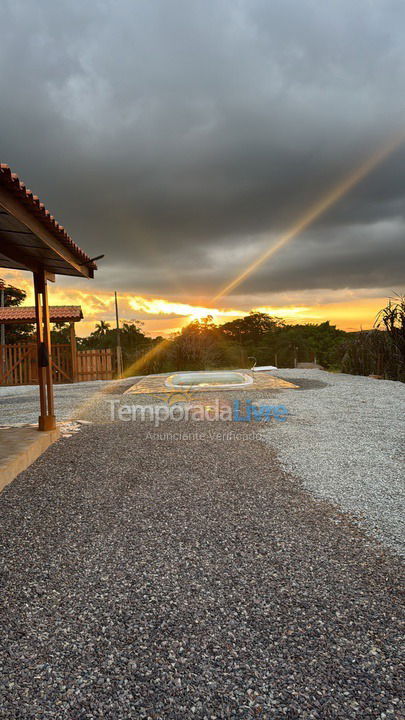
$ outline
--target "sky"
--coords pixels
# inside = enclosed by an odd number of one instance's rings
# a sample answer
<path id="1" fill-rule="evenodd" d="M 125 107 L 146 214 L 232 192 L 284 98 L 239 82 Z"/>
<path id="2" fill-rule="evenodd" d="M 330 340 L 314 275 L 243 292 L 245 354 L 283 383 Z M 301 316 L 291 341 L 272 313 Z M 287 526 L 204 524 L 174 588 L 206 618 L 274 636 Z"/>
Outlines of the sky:
<path id="1" fill-rule="evenodd" d="M 62 0 L 2 0 L 2 42 L 0 46 L 0 156 L 39 197 L 80 247 L 93 256 L 105 253 L 93 281 L 59 277 L 50 290 L 51 304 L 81 304 L 86 318 L 78 327 L 79 334 L 87 334 L 98 320 L 114 320 L 113 290 L 118 290 L 121 318 L 143 321 L 146 332 L 166 335 L 195 318 L 211 313 L 220 323 L 258 309 L 294 322 L 330 322 L 348 330 L 370 327 L 388 295 L 404 290 L 405 242 L 405 143 L 399 140 L 405 131 L 405 4 L 400 0 L 277 0 L 94 0 L 90 3 Z M 311 213 L 312 209 L 384 148 L 391 147 L 370 171 L 261 263 L 254 262 Z M 27 302 L 33 302 L 29 275 L 3 271 L 0 275 L 28 290 Z"/>

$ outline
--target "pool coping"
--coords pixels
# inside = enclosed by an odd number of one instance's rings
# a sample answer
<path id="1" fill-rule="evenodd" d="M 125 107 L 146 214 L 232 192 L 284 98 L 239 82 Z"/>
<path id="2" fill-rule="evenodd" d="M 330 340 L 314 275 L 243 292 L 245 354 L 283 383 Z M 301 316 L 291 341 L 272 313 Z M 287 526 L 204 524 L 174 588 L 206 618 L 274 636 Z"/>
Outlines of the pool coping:
<path id="1" fill-rule="evenodd" d="M 273 371 L 254 373 L 250 370 L 242 369 L 233 371 L 252 377 L 252 383 L 226 387 L 217 385 L 212 387 L 202 386 L 189 386 L 181 388 L 169 388 L 165 383 L 168 377 L 173 376 L 173 372 L 152 377 L 150 376 L 145 376 L 138 381 L 132 386 L 123 392 L 124 395 L 167 395 L 182 394 L 186 398 L 196 393 L 213 392 L 227 392 L 231 391 L 250 392 L 283 389 L 299 389 L 299 386 L 284 380 L 272 374 Z"/>

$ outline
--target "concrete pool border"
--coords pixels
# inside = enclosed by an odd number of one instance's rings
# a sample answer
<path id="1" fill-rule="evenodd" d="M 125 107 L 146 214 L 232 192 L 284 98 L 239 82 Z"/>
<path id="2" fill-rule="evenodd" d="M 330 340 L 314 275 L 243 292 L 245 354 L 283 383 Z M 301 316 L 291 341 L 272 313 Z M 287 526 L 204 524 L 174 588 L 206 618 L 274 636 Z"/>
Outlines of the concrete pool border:
<path id="1" fill-rule="evenodd" d="M 250 392 L 267 390 L 286 389 L 299 389 L 299 386 L 275 376 L 269 372 L 257 373 L 253 374 L 249 371 L 244 369 L 232 371 L 242 373 L 252 378 L 252 383 L 231 388 L 216 386 L 209 387 L 205 386 L 184 388 L 181 390 L 167 387 L 166 380 L 174 374 L 172 373 L 151 377 L 146 375 L 129 388 L 124 391 L 124 395 L 128 394 L 133 395 L 163 394 L 172 395 L 176 392 L 180 392 L 186 396 L 190 394 L 206 392 L 224 392 L 231 391 Z"/>

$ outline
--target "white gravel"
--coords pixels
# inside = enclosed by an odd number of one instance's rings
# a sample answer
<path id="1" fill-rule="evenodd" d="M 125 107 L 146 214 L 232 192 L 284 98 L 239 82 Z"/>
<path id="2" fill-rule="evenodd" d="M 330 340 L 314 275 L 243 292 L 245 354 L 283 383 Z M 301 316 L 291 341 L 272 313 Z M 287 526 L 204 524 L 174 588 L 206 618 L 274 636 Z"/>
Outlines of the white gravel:
<path id="1" fill-rule="evenodd" d="M 385 544 L 405 555 L 403 518 L 404 498 L 404 434 L 405 384 L 343 374 L 333 374 L 318 370 L 288 369 L 277 371 L 277 375 L 285 379 L 303 379 L 328 383 L 325 387 L 309 388 L 296 391 L 286 391 L 276 399 L 285 404 L 290 413 L 287 422 L 274 424 L 263 432 L 263 437 L 277 452 L 283 469 L 302 481 L 304 487 L 317 496 L 335 502 L 345 511 L 353 514 L 362 526 L 370 530 Z"/>

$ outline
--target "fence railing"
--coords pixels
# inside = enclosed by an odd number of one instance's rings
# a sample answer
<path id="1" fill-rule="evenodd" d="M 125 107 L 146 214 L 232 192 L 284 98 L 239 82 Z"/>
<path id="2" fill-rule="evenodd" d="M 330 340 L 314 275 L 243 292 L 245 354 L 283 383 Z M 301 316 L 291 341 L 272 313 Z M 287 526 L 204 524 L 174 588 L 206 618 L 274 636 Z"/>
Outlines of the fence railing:
<path id="1" fill-rule="evenodd" d="M 53 383 L 58 384 L 94 380 L 112 380 L 116 373 L 116 352 L 110 348 L 104 349 L 86 350 L 78 351 L 73 355 L 71 346 L 67 344 L 54 344 L 52 348 L 52 367 Z M 0 345 L 0 385 L 4 386 L 38 384 L 37 348 L 35 343 L 19 343 L 11 345 Z"/>

